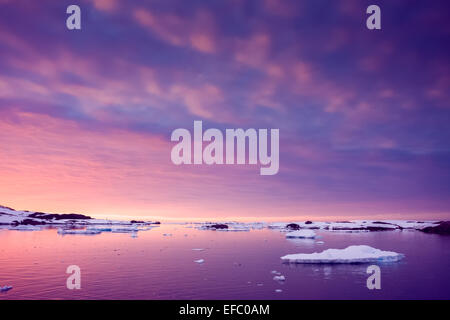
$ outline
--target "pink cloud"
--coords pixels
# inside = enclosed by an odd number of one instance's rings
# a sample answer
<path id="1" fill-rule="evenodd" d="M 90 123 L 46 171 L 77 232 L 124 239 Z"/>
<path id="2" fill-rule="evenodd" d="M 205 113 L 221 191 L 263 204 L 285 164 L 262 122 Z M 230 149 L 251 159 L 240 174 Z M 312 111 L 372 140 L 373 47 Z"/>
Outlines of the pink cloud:
<path id="1" fill-rule="evenodd" d="M 117 9 L 119 4 L 117 0 L 92 0 L 93 4 L 94 4 L 95 8 L 101 11 L 109 12 L 113 12 Z"/>
<path id="2" fill-rule="evenodd" d="M 216 110 L 220 110 L 223 105 L 224 99 L 222 91 L 218 87 L 208 84 L 197 88 L 180 85 L 174 85 L 171 89 L 171 95 L 177 99 L 182 100 L 192 114 L 207 119 L 216 119 L 218 115 Z"/>
<path id="3" fill-rule="evenodd" d="M 270 48 L 270 38 L 268 34 L 260 33 L 252 35 L 249 39 L 238 39 L 236 48 L 235 53 L 235 59 L 239 62 L 249 66 L 256 67 L 260 67 L 266 64 Z"/>
<path id="4" fill-rule="evenodd" d="M 204 53 L 212 53 L 216 51 L 216 45 L 214 37 L 214 21 L 211 15 L 205 11 L 198 11 L 192 19 L 185 19 L 173 14 L 163 13 L 156 14 L 147 9 L 136 9 L 133 14 L 138 23 L 144 27 L 164 41 L 174 46 L 178 46 L 189 47 L 197 51 Z"/>
<path id="5" fill-rule="evenodd" d="M 287 18 L 295 16 L 297 16 L 301 8 L 300 8 L 302 4 L 298 1 L 275 0 L 264 0 L 263 5 L 265 9 L 269 14 L 276 15 Z"/>

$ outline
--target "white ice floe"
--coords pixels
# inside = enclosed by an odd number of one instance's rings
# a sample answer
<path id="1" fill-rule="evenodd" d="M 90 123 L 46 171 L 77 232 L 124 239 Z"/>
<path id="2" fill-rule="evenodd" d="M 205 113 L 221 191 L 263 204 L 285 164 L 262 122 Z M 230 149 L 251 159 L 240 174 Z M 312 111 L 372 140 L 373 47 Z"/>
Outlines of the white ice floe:
<path id="1" fill-rule="evenodd" d="M 10 230 L 14 230 L 27 231 L 40 231 L 42 228 L 38 226 L 28 225 L 19 225 L 15 226 L 11 226 L 7 228 Z"/>
<path id="2" fill-rule="evenodd" d="M 197 259 L 199 260 L 194 260 L 195 263 L 200 263 L 198 264 L 204 263 L 205 260 L 203 259 Z"/>
<path id="3" fill-rule="evenodd" d="M 276 275 L 278 276 L 274 276 L 273 279 L 273 280 L 278 281 L 284 281 L 286 280 L 285 276 L 281 275 Z"/>
<path id="4" fill-rule="evenodd" d="M 250 228 L 244 227 L 232 227 L 234 228 L 222 229 L 218 229 L 215 231 L 230 232 L 250 231 Z"/>
<path id="5" fill-rule="evenodd" d="M 134 226 L 123 226 L 121 227 L 116 227 L 111 229 L 111 232 L 114 233 L 133 233 L 138 231 L 138 228 Z"/>
<path id="6" fill-rule="evenodd" d="M 111 232 L 113 230 L 112 227 L 113 226 L 109 226 L 105 225 L 106 226 L 99 225 L 95 225 L 93 226 L 89 226 L 85 229 L 88 230 L 90 230 L 104 232 Z"/>
<path id="7" fill-rule="evenodd" d="M 277 275 L 281 275 L 281 273 L 275 270 L 274 270 L 272 271 L 271 272 L 271 273 Z"/>
<path id="8" fill-rule="evenodd" d="M 59 234 L 66 235 L 64 234 L 82 235 L 91 235 L 100 234 L 101 232 L 102 231 L 96 230 L 91 230 L 83 229 L 85 230 L 73 229 L 65 229 L 59 228 L 57 233 Z"/>
<path id="9" fill-rule="evenodd" d="M 0 286 L 0 292 L 6 292 L 12 289 L 14 287 L 10 286 L 4 285 L 6 286 L 1 287 L 3 286 Z"/>
<path id="10" fill-rule="evenodd" d="M 328 249 L 322 252 L 318 253 L 317 252 L 308 254 L 303 253 L 286 255 L 281 258 L 283 262 L 292 263 L 357 263 L 380 262 L 391 262 L 398 261 L 405 256 L 396 252 L 384 251 L 365 245 L 355 245 L 342 249 Z"/>
<path id="11" fill-rule="evenodd" d="M 275 292 L 280 293 L 284 290 L 281 289 L 276 289 Z"/>
<path id="12" fill-rule="evenodd" d="M 324 241 L 316 241 L 316 244 L 320 245 L 324 244 Z"/>
<path id="13" fill-rule="evenodd" d="M 206 249 L 200 248 L 194 248 L 191 250 L 196 251 L 203 251 Z"/>
<path id="14" fill-rule="evenodd" d="M 311 239 L 316 237 L 316 233 L 312 230 L 298 230 L 296 231 L 290 232 L 286 234 L 286 238 L 307 238 Z"/>

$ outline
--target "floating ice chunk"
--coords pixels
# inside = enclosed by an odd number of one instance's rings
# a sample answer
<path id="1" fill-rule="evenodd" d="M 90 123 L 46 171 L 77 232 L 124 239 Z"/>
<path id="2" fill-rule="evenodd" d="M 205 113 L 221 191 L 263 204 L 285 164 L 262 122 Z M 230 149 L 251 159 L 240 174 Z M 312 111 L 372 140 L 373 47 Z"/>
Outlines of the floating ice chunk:
<path id="1" fill-rule="evenodd" d="M 222 231 L 233 232 L 250 231 L 250 228 L 240 227 L 236 227 L 236 228 L 220 229 L 215 230 L 218 231 Z"/>
<path id="2" fill-rule="evenodd" d="M 282 229 L 286 227 L 286 223 L 282 222 L 283 223 L 273 223 L 269 225 L 268 226 L 269 229 Z"/>
<path id="3" fill-rule="evenodd" d="M 164 233 L 163 236 L 172 236 L 172 234 L 168 233 Z"/>
<path id="4" fill-rule="evenodd" d="M 198 260 L 194 260 L 194 262 L 199 263 L 199 264 L 204 263 L 204 259 L 200 259 Z"/>
<path id="5" fill-rule="evenodd" d="M 146 226 L 144 227 L 139 227 L 138 230 L 141 231 L 146 231 L 151 230 L 156 227 L 160 227 L 158 226 Z"/>
<path id="6" fill-rule="evenodd" d="M 274 270 L 272 271 L 271 272 L 271 273 L 277 275 L 281 275 L 281 273 L 275 270 Z"/>
<path id="7" fill-rule="evenodd" d="M 296 231 L 290 232 L 286 234 L 286 238 L 309 238 L 311 239 L 316 237 L 316 233 L 312 230 L 298 230 Z"/>
<path id="8" fill-rule="evenodd" d="M 111 231 L 113 233 L 131 233 L 139 231 L 137 230 L 139 229 L 135 226 L 124 226 L 122 227 L 112 228 Z"/>
<path id="9" fill-rule="evenodd" d="M 231 226 L 231 227 L 223 229 L 216 229 L 216 231 L 226 231 L 230 232 L 233 231 L 237 232 L 242 231 L 250 231 L 250 228 L 243 226 Z"/>
<path id="10" fill-rule="evenodd" d="M 275 292 L 279 293 L 283 291 L 282 289 L 276 289 Z"/>
<path id="11" fill-rule="evenodd" d="M 62 234 L 62 235 L 66 234 L 70 234 L 87 235 L 92 235 L 99 234 L 102 232 L 98 230 L 92 230 L 84 229 L 86 230 L 72 229 L 65 229 L 59 228 L 57 232 L 58 234 Z"/>
<path id="12" fill-rule="evenodd" d="M 316 244 L 320 245 L 324 244 L 324 241 L 317 241 Z"/>
<path id="13" fill-rule="evenodd" d="M 384 251 L 364 245 L 354 245 L 343 249 L 328 249 L 322 252 L 318 253 L 317 252 L 309 254 L 291 254 L 281 257 L 283 262 L 292 263 L 357 263 L 380 262 L 391 262 L 398 261 L 405 256 L 396 252 Z"/>
<path id="14" fill-rule="evenodd" d="M 40 231 L 42 227 L 30 225 L 18 225 L 16 226 L 12 226 L 7 229 L 11 230 L 26 231 Z"/>
<path id="15" fill-rule="evenodd" d="M 200 248 L 194 248 L 191 250 L 196 251 L 203 251 L 206 249 Z"/>
<path id="16" fill-rule="evenodd" d="M 93 225 L 95 226 L 89 226 L 85 229 L 88 230 L 94 230 L 104 232 L 110 232 L 112 231 L 112 227 L 110 226 L 97 226 Z"/>
<path id="17" fill-rule="evenodd" d="M 0 286 L 0 292 L 6 292 L 12 289 L 14 287 L 10 286 L 4 285 L 6 286 L 1 287 L 3 286 Z"/>
<path id="18" fill-rule="evenodd" d="M 286 280 L 285 276 L 281 275 L 277 275 L 273 277 L 273 280 L 278 281 L 284 281 Z"/>

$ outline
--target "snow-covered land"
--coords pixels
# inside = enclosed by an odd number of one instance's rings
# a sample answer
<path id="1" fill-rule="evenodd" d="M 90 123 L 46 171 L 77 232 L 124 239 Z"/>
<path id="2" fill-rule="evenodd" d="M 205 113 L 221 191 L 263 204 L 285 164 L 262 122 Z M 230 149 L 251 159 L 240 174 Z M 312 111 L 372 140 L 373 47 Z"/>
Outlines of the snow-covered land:
<path id="1" fill-rule="evenodd" d="M 124 233 L 130 233 L 135 236 L 136 232 L 149 230 L 157 226 L 160 222 L 142 221 L 137 221 L 133 220 L 129 221 L 95 219 L 85 215 L 77 214 L 51 214 L 39 212 L 13 210 L 8 207 L 0 206 L 0 227 L 6 228 L 10 230 L 29 231 L 38 231 L 48 226 L 58 227 L 58 234 L 64 235 L 71 234 L 95 235 L 103 232 Z"/>
<path id="2" fill-rule="evenodd" d="M 389 251 L 384 251 L 365 245 L 354 245 L 343 249 L 328 249 L 319 253 L 316 252 L 307 254 L 303 253 L 286 255 L 281 257 L 281 261 L 289 263 L 358 263 L 381 262 L 392 262 L 399 261 L 403 256 L 402 254 Z"/>

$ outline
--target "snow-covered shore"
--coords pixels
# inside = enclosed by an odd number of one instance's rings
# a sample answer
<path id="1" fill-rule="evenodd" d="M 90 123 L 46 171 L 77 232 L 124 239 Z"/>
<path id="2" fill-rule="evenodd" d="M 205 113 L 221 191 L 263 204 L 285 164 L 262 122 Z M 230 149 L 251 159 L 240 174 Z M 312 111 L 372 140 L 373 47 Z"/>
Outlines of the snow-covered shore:
<path id="1" fill-rule="evenodd" d="M 8 207 L 0 206 L 0 228 L 6 228 L 10 230 L 27 231 L 38 231 L 46 227 L 58 227 L 58 234 L 64 235 L 69 234 L 99 234 L 103 232 L 124 233 L 130 233 L 134 234 L 139 231 L 146 231 L 160 224 L 160 222 L 152 221 L 137 221 L 133 220 L 129 221 L 98 219 L 79 214 L 51 214 L 39 212 L 25 211 L 15 210 Z"/>

